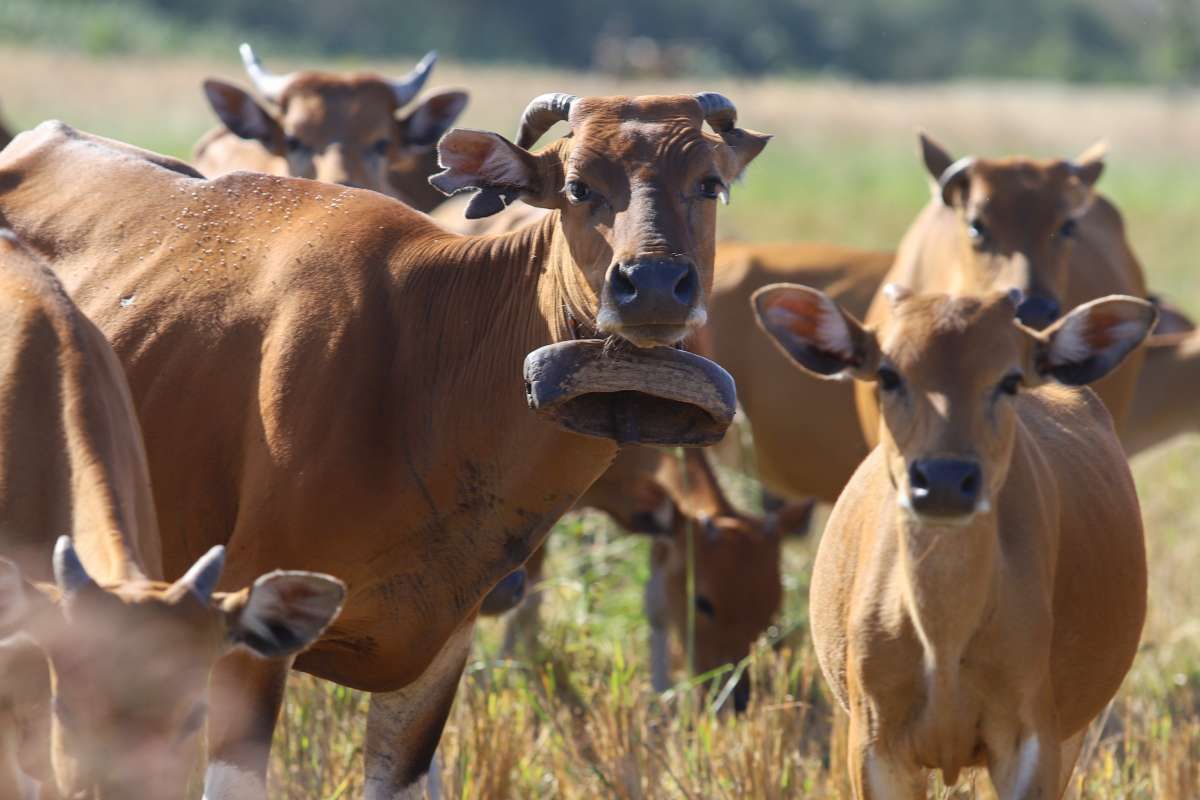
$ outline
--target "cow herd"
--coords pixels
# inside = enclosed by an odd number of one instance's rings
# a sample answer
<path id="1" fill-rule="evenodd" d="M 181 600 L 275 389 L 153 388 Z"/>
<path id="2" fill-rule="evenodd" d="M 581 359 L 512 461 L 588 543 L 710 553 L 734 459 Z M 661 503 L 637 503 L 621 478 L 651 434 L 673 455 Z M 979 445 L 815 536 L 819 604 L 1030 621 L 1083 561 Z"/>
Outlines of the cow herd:
<path id="1" fill-rule="evenodd" d="M 254 92 L 211 78 L 202 88 L 221 125 L 197 143 L 193 165 L 50 121 L 16 136 L 0 153 L 0 749 L 0 798 L 184 798 L 202 762 L 207 800 L 265 800 L 267 759 L 290 669 L 371 693 L 363 738 L 365 797 L 380 800 L 436 793 L 436 752 L 480 614 L 509 612 L 506 650 L 535 634 L 546 534 L 569 509 L 595 507 L 654 543 L 646 599 L 654 688 L 670 686 L 670 643 L 695 621 L 694 668 L 702 674 L 743 660 L 781 607 L 781 539 L 806 530 L 814 501 L 834 503 L 811 576 L 811 630 L 823 674 L 849 719 L 848 771 L 857 798 L 924 798 L 927 771 L 986 767 L 1001 798 L 1058 798 L 1066 789 L 1086 727 L 1113 697 L 1136 653 L 1147 605 L 1142 520 L 1126 456 L 1195 426 L 1186 393 L 1200 354 L 1189 320 L 1151 297 L 1115 205 L 1096 191 L 1105 156 L 1097 147 L 1072 160 L 954 158 L 926 135 L 919 141 L 934 193 L 893 254 L 806 243 L 719 243 L 716 211 L 771 137 L 740 127 L 735 103 L 718 93 L 620 98 L 543 94 L 523 109 L 516 138 L 454 126 L 468 94 L 423 90 L 436 61 L 430 53 L 404 78 L 308 71 L 277 75 L 241 45 Z M 766 513 L 742 512 L 724 495 L 705 447 L 721 441 L 738 403 L 753 433 Z M 730 705 L 745 709 L 752 687 L 740 672 Z M 566 134 L 534 148 L 558 122 Z"/>

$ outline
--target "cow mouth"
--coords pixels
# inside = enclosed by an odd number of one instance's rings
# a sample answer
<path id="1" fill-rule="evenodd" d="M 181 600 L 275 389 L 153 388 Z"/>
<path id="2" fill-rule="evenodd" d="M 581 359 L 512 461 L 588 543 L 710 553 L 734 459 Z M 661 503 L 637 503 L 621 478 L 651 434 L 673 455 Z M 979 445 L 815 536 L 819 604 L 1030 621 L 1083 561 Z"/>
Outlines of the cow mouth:
<path id="1" fill-rule="evenodd" d="M 593 339 L 562 342 L 538 348 L 526 357 L 524 368 L 526 394 L 530 409 L 572 432 L 614 440 L 622 444 L 634 443 L 667 446 L 707 446 L 720 441 L 733 418 L 736 402 L 734 379 L 717 364 L 698 355 L 670 347 L 637 348 L 618 341 Z"/>

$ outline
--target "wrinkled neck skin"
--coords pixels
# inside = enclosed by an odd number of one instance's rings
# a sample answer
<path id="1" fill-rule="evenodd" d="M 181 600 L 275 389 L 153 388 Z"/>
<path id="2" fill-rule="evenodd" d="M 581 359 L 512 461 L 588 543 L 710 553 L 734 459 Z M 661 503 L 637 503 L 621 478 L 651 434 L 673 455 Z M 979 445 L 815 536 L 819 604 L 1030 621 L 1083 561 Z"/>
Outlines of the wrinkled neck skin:
<path id="1" fill-rule="evenodd" d="M 962 657 L 994 602 L 998 553 L 998 530 L 995 510 L 977 514 L 966 524 L 933 524 L 917 519 L 908 511 L 897 507 L 892 525 L 898 540 L 899 563 L 897 567 L 904 604 L 922 646 L 927 686 L 927 709 L 943 708 L 953 713 Z"/>

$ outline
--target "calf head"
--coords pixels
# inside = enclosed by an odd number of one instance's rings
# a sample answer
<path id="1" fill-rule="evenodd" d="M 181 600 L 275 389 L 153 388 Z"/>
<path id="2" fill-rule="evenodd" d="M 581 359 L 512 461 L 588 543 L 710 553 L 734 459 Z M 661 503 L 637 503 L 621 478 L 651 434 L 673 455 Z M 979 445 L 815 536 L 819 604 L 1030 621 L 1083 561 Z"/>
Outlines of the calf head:
<path id="1" fill-rule="evenodd" d="M 1068 281 L 1067 261 L 1078 229 L 1078 221 L 1092 202 L 1094 186 L 1103 171 L 1104 146 L 1095 145 L 1075 160 L 1037 160 L 1021 157 L 1000 159 L 962 158 L 955 161 L 940 145 L 922 133 L 920 140 L 924 163 L 936 185 L 935 193 L 942 203 L 955 211 L 960 294 L 979 294 L 1012 288 L 1022 291 L 1024 299 L 1018 313 L 1022 323 L 1041 330 L 1059 316 Z"/>
<path id="2" fill-rule="evenodd" d="M 627 530 L 653 535 L 652 568 L 657 572 L 662 592 L 647 597 L 650 615 L 665 621 L 681 642 L 686 641 L 689 614 L 695 619 L 694 666 L 698 675 L 737 664 L 748 656 L 755 641 L 766 631 L 780 606 L 782 597 L 780 570 L 781 536 L 773 521 L 740 513 L 726 498 L 702 450 L 685 450 L 683 457 L 642 448 L 624 449 L 613 467 L 598 483 L 601 493 L 588 492 L 580 502 L 607 512 Z M 734 709 L 743 711 L 750 697 L 749 674 L 744 672 L 732 695 Z M 688 594 L 689 536 L 695 594 Z"/>
<path id="3" fill-rule="evenodd" d="M 286 159 L 289 175 L 394 194 L 391 175 L 402 188 L 406 181 L 424 181 L 433 170 L 436 141 L 463 111 L 468 96 L 459 90 L 433 94 L 402 118 L 398 112 L 416 97 L 429 76 L 437 56 L 431 51 L 407 77 L 395 81 L 368 73 L 342 74 L 318 71 L 304 71 L 282 75 L 269 74 L 247 44 L 241 45 L 241 54 L 249 75 L 259 93 L 269 102 L 265 108 L 248 93 L 239 87 L 212 78 L 203 84 L 207 98 L 224 125 L 240 138 L 257 141 L 272 154 Z"/>
<path id="4" fill-rule="evenodd" d="M 900 506 L 910 518 L 945 524 L 963 524 L 991 510 L 992 501 L 1006 480 L 1015 439 L 1017 398 L 1022 390 L 1048 380 L 1074 386 L 1089 384 L 1110 372 L 1152 330 L 1156 314 L 1150 302 L 1119 295 L 1082 304 L 1043 332 L 1032 330 L 1015 318 L 1022 298 L 1016 293 L 996 293 L 983 298 L 913 295 L 893 284 L 884 289 L 894 312 L 879 330 L 865 327 L 823 293 L 807 287 L 781 284 L 762 288 L 753 297 L 759 324 L 787 356 L 804 370 L 825 378 L 847 377 L 877 383 L 881 413 L 880 441 Z"/>
<path id="5" fill-rule="evenodd" d="M 639 348 L 674 344 L 706 322 L 706 297 L 712 285 L 717 199 L 728 199 L 729 187 L 770 138 L 737 127 L 734 104 L 718 94 L 706 93 L 693 96 L 579 97 L 557 94 L 538 96 L 524 111 L 516 144 L 495 133 L 458 129 L 450 131 L 439 144 L 440 164 L 446 169 L 430 181 L 447 194 L 469 189 L 479 190 L 466 211 L 469 218 L 491 215 L 518 198 L 533 205 L 558 210 L 567 254 L 554 260 L 563 303 L 576 320 L 589 324 L 602 334 L 621 337 Z M 571 133 L 535 154 L 528 149 L 557 121 L 567 121 Z"/>
<path id="6" fill-rule="evenodd" d="M 61 537 L 53 555 L 56 586 L 42 587 L 11 580 L 16 567 L 0 560 L 0 616 L 9 629 L 22 628 L 43 649 L 50 669 L 52 701 L 51 739 L 53 768 L 60 792 L 67 797 L 108 798 L 182 798 L 202 747 L 200 732 L 206 720 L 208 677 L 215 660 L 234 647 L 243 647 L 264 658 L 284 657 L 299 652 L 315 640 L 338 613 L 346 589 L 339 580 L 309 572 L 276 572 L 260 577 L 252 586 L 233 593 L 214 592 L 224 561 L 224 548 L 215 547 L 174 584 L 137 580 L 102 586 L 92 579 L 77 556 L 69 537 Z"/>

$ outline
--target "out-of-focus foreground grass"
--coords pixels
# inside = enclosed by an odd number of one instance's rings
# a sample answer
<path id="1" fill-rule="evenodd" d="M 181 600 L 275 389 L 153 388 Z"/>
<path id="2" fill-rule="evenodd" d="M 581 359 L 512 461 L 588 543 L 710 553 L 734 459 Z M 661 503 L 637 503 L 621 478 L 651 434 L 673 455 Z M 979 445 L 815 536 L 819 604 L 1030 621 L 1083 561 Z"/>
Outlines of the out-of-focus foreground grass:
<path id="1" fill-rule="evenodd" d="M 742 719 L 715 716 L 686 684 L 663 699 L 651 691 L 640 602 L 648 555 L 645 541 L 623 536 L 594 516 L 562 521 L 553 533 L 544 624 L 536 656 L 509 661 L 498 658 L 498 624 L 485 621 L 443 741 L 445 789 L 449 797 L 757 798 L 838 796 L 844 787 L 832 709 L 806 636 L 807 587 L 815 540 L 788 544 L 785 565 L 787 603 L 773 636 L 753 656 L 754 701 Z M 958 153 L 1071 156 L 1101 137 L 1111 143 L 1109 165 L 1100 185 L 1120 206 L 1153 286 L 1196 315 L 1200 310 L 1200 96 L 1186 93 L 1028 85 L 874 86 L 777 80 L 748 83 L 619 83 L 596 75 L 439 65 L 430 86 L 462 85 L 473 93 L 462 124 L 511 132 L 526 101 L 545 90 L 609 94 L 712 89 L 726 92 L 739 107 L 742 124 L 777 136 L 721 211 L 723 235 L 747 239 L 823 239 L 872 247 L 892 247 L 929 192 L 915 148 L 915 130 L 925 128 Z M 1185 440 L 1143 457 L 1135 465 L 1146 523 L 1151 566 L 1151 603 L 1142 652 L 1105 722 L 1094 729 L 1076 779 L 1085 797 L 1191 800 L 1200 796 L 1200 509 L 1200 449 Z M 213 120 L 198 86 L 207 74 L 244 82 L 231 40 L 228 60 L 98 59 L 25 50 L 0 50 L 0 110 L 18 130 L 48 117 L 183 158 Z M 291 685 L 272 764 L 273 795 L 288 798 L 358 797 L 365 697 L 297 675 Z M 946 797 L 984 796 L 985 779 L 968 774 Z M 747 507 L 755 496 L 746 477 L 726 475 Z M 411 60 L 388 64 L 336 64 L 403 74 Z M 302 65 L 264 51 L 269 68 L 282 71 Z"/>

